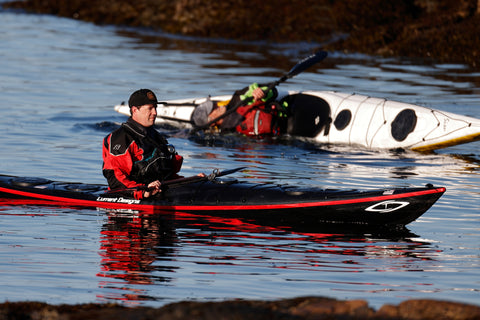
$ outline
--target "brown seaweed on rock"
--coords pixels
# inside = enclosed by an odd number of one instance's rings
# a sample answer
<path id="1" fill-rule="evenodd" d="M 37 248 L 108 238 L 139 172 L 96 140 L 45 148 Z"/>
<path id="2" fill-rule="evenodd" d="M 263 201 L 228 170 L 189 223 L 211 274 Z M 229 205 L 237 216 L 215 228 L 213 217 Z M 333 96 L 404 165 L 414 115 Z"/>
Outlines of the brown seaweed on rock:
<path id="1" fill-rule="evenodd" d="M 158 28 L 170 33 L 194 36 L 227 38 L 242 40 L 260 40 L 276 42 L 289 42 L 304 41 L 318 43 L 326 50 L 331 50 L 389 56 L 401 56 L 434 59 L 439 62 L 450 62 L 465 63 L 477 68 L 480 55 L 480 1 L 476 0 L 351 0 L 347 1 L 317 0 L 294 1 L 290 0 L 266 0 L 262 1 L 230 0 L 217 1 L 203 0 L 28 0 L 3 3 L 4 8 L 21 8 L 31 12 L 45 13 L 89 21 L 99 24 L 109 24 Z M 337 36 L 346 33 L 346 38 Z"/>

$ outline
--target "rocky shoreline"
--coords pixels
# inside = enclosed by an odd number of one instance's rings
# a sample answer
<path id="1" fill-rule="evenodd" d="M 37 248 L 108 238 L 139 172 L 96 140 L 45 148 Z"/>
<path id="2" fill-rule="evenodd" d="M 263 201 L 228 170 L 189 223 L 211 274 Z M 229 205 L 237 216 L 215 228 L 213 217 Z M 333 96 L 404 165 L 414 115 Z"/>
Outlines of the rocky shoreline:
<path id="1" fill-rule="evenodd" d="M 207 0 L 140 0 L 136 1 L 122 0 L 99 1 L 95 0 L 28 0 L 5 3 L 2 7 L 22 9 L 32 12 L 52 14 L 96 23 L 145 27 L 160 29 L 166 32 L 183 35 L 244 40 L 259 40 L 275 42 L 291 42 L 304 41 L 319 44 L 324 50 L 337 51 L 348 53 L 356 52 L 374 55 L 418 58 L 436 62 L 467 64 L 474 68 L 480 67 L 480 0 L 372 0 L 368 1 L 358 0 L 341 1 L 319 0 L 305 0 L 301 1 L 281 0 L 250 1 L 240 0 L 211 1 Z"/>
<path id="2" fill-rule="evenodd" d="M 113 304 L 50 305 L 38 302 L 17 302 L 0 304 L 0 320 L 26 319 L 49 320 L 100 319 L 104 320 L 133 319 L 137 320 L 156 319 L 169 320 L 186 319 L 205 320 L 210 319 L 237 320 L 244 319 L 267 320 L 288 319 L 304 320 L 315 319 L 337 319 L 348 320 L 353 319 L 418 320 L 469 320 L 480 319 L 480 307 L 459 303 L 430 300 L 407 300 L 396 306 L 392 305 L 385 305 L 376 311 L 368 306 L 367 302 L 363 300 L 340 301 L 335 299 L 316 297 L 305 297 L 275 301 L 255 301 L 237 300 L 221 302 L 185 302 L 173 303 L 160 308 L 138 307 L 128 308 Z"/>

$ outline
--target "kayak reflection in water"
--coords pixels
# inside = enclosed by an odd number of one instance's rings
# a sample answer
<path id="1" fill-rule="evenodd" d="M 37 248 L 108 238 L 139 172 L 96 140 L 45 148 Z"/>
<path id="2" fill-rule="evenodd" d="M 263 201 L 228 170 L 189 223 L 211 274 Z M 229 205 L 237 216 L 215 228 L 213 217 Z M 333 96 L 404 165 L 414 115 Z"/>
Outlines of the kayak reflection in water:
<path id="1" fill-rule="evenodd" d="M 145 217 L 137 217 L 133 212 L 126 215 L 108 215 L 108 220 L 103 226 L 101 232 L 99 253 L 101 257 L 100 270 L 97 274 L 100 280 L 99 287 L 104 289 L 98 297 L 107 300 L 129 300 L 138 301 L 155 299 L 148 296 L 149 289 L 141 286 L 147 285 L 167 283 L 173 280 L 171 276 L 178 267 L 169 265 L 169 261 L 175 261 L 177 236 L 168 215 L 149 215 Z"/>
<path id="2" fill-rule="evenodd" d="M 174 147 L 170 145 L 165 137 L 155 130 L 153 126 L 157 115 L 157 99 L 154 93 L 148 89 L 141 89 L 134 92 L 129 98 L 130 118 L 116 130 L 105 137 L 103 141 L 103 174 L 107 179 L 110 190 L 124 190 L 136 199 L 147 198 L 160 192 L 161 181 L 174 178 L 181 168 L 184 159 L 177 154 Z"/>

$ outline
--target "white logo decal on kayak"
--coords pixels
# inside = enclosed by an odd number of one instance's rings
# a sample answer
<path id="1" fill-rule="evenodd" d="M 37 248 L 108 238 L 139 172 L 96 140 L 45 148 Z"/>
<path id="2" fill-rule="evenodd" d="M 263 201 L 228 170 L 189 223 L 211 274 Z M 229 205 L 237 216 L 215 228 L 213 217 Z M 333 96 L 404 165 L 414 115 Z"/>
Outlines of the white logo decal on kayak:
<path id="1" fill-rule="evenodd" d="M 386 213 L 401 209 L 402 208 L 410 204 L 408 203 L 410 202 L 401 202 L 392 200 L 388 200 L 373 205 L 365 209 L 365 211 L 373 212 Z"/>
<path id="2" fill-rule="evenodd" d="M 139 204 L 140 202 L 140 200 L 124 198 L 123 197 L 115 198 L 102 197 L 98 197 L 96 200 L 96 201 L 105 202 L 118 203 L 135 204 Z"/>

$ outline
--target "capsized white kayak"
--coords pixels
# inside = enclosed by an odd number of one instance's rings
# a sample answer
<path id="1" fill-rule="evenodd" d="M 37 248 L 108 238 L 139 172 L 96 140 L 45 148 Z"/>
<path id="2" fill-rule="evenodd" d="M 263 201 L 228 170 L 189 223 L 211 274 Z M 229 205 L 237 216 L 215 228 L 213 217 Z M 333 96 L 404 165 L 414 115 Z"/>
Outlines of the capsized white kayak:
<path id="1" fill-rule="evenodd" d="M 280 91 L 277 100 L 287 102 L 293 113 L 292 121 L 297 130 L 293 130 L 293 135 L 309 137 L 321 143 L 356 146 L 371 149 L 391 149 L 400 148 L 418 151 L 430 151 L 455 145 L 480 140 L 480 119 L 437 110 L 421 106 L 355 94 L 326 91 Z M 182 128 L 193 126 L 191 119 L 195 107 L 204 102 L 208 98 L 193 98 L 167 101 L 158 105 L 156 124 L 167 124 Z M 128 105 L 121 104 L 114 107 L 116 112 L 130 116 Z M 232 95 L 209 97 L 213 101 L 228 101 Z"/>

